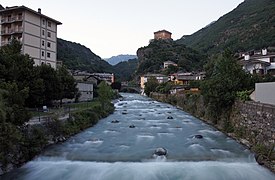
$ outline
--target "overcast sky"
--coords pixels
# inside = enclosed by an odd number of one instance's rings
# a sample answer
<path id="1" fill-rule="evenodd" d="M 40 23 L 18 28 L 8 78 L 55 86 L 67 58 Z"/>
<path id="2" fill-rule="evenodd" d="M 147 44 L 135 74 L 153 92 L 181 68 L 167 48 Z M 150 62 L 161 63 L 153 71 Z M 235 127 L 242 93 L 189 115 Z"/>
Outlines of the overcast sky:
<path id="1" fill-rule="evenodd" d="M 148 45 L 149 40 L 153 38 L 153 32 L 164 29 L 172 32 L 172 38 L 175 40 L 180 38 L 184 35 L 188 35 L 193 33 L 207 25 L 237 7 L 244 0 L 153 0 L 1 0 L 2 6 L 16 6 L 24 5 L 32 9 L 36 10 L 41 7 L 42 13 L 63 23 L 62 25 L 58 26 L 58 37 L 70 41 L 79 43 L 89 48 L 96 54 L 103 58 L 108 58 L 115 55 L 124 54 L 135 54 L 138 48 Z"/>

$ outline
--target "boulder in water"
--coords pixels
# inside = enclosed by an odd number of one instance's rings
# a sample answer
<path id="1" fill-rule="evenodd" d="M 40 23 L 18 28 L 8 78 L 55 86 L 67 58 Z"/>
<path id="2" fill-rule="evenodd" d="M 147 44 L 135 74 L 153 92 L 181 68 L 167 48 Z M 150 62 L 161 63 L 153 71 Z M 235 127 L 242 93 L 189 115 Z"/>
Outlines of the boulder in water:
<path id="1" fill-rule="evenodd" d="M 173 117 L 172 116 L 168 116 L 167 119 L 173 119 Z"/>
<path id="2" fill-rule="evenodd" d="M 129 128 L 135 128 L 135 125 L 130 125 Z"/>
<path id="3" fill-rule="evenodd" d="M 204 136 L 197 134 L 199 135 L 195 135 L 194 138 L 198 139 L 202 139 L 203 137 Z"/>
<path id="4" fill-rule="evenodd" d="M 119 123 L 119 121 L 117 120 L 112 120 L 111 123 Z"/>
<path id="5" fill-rule="evenodd" d="M 154 155 L 159 156 L 163 156 L 167 155 L 167 150 L 164 148 L 157 148 L 154 153 Z"/>

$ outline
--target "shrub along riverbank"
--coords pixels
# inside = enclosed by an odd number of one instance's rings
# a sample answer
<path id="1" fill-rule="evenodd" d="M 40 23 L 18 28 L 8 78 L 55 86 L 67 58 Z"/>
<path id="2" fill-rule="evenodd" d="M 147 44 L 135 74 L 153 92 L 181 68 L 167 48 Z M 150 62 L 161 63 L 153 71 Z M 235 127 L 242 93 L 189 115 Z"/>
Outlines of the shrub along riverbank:
<path id="1" fill-rule="evenodd" d="M 114 111 L 114 107 L 112 103 L 108 102 L 104 103 L 104 104 L 96 102 L 91 108 L 84 109 L 77 111 L 72 112 L 69 118 L 65 120 L 58 120 L 58 118 L 49 118 L 46 122 L 42 124 L 16 126 L 9 126 L 8 122 L 5 126 L 1 126 L 0 133 L 1 146 L 0 157 L 0 175 L 6 172 L 10 171 L 14 168 L 19 167 L 23 164 L 30 160 L 40 153 L 43 149 L 49 145 L 64 141 L 71 136 L 84 130 L 85 129 L 94 125 L 102 118 L 106 117 Z"/>

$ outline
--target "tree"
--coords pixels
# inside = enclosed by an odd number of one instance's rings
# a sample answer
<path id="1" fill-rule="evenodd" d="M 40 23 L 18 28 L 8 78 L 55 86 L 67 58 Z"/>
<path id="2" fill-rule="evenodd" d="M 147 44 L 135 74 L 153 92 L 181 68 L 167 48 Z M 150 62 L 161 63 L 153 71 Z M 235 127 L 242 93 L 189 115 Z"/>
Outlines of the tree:
<path id="1" fill-rule="evenodd" d="M 222 111 L 231 107 L 235 100 L 237 91 L 248 90 L 251 86 L 251 80 L 250 75 L 247 74 L 236 61 L 233 57 L 230 52 L 227 51 L 221 55 L 216 59 L 213 60 L 206 65 L 206 79 L 201 83 L 202 94 L 204 98 L 205 103 L 209 109 L 212 116 L 214 120 L 214 123 L 216 123 Z"/>
<path id="2" fill-rule="evenodd" d="M 146 83 L 145 82 L 145 87 L 144 91 L 147 96 L 149 96 L 151 92 L 155 92 L 156 90 L 156 88 L 159 84 L 156 78 L 154 77 L 150 77 Z"/>
<path id="3" fill-rule="evenodd" d="M 68 71 L 65 67 L 64 65 L 57 70 L 58 84 L 59 85 L 58 90 L 58 100 L 60 100 L 60 105 L 62 105 L 62 99 L 66 98 L 71 99 L 75 97 L 78 91 L 78 90 L 76 87 L 77 85 L 75 80 L 72 75 L 70 75 Z"/>
<path id="4" fill-rule="evenodd" d="M 111 85 L 112 89 L 117 89 L 119 92 L 121 88 L 121 82 L 113 82 Z"/>
<path id="5" fill-rule="evenodd" d="M 37 78 L 39 78 L 43 80 L 44 86 L 44 91 L 41 98 L 43 99 L 43 105 L 51 105 L 52 101 L 52 100 L 56 100 L 59 99 L 59 95 L 58 93 L 60 90 L 60 85 L 58 80 L 57 73 L 52 67 L 48 65 L 42 64 L 41 66 L 37 66 Z M 43 87 L 38 87 L 41 88 Z"/>
<path id="6" fill-rule="evenodd" d="M 98 91 L 99 100 L 101 101 L 103 109 L 104 107 L 105 109 L 106 104 L 111 100 L 114 94 L 113 95 L 113 91 L 109 85 L 104 81 L 102 81 L 98 86 L 97 93 Z"/>

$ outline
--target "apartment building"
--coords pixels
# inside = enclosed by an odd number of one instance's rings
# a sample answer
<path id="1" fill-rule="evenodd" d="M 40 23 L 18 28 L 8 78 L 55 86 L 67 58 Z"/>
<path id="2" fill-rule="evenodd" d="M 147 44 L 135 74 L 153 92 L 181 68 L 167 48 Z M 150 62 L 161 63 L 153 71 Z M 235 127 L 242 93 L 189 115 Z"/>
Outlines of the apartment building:
<path id="1" fill-rule="evenodd" d="M 31 55 L 29 56 L 34 59 L 35 65 L 47 64 L 56 69 L 57 59 L 57 25 L 61 25 L 62 23 L 45 15 L 41 14 L 41 8 L 36 11 L 24 6 L 14 6 L 12 7 L 7 7 L 0 10 L 0 46 L 3 46 L 7 44 L 14 38 L 18 40 L 22 43 L 22 53 Z"/>

